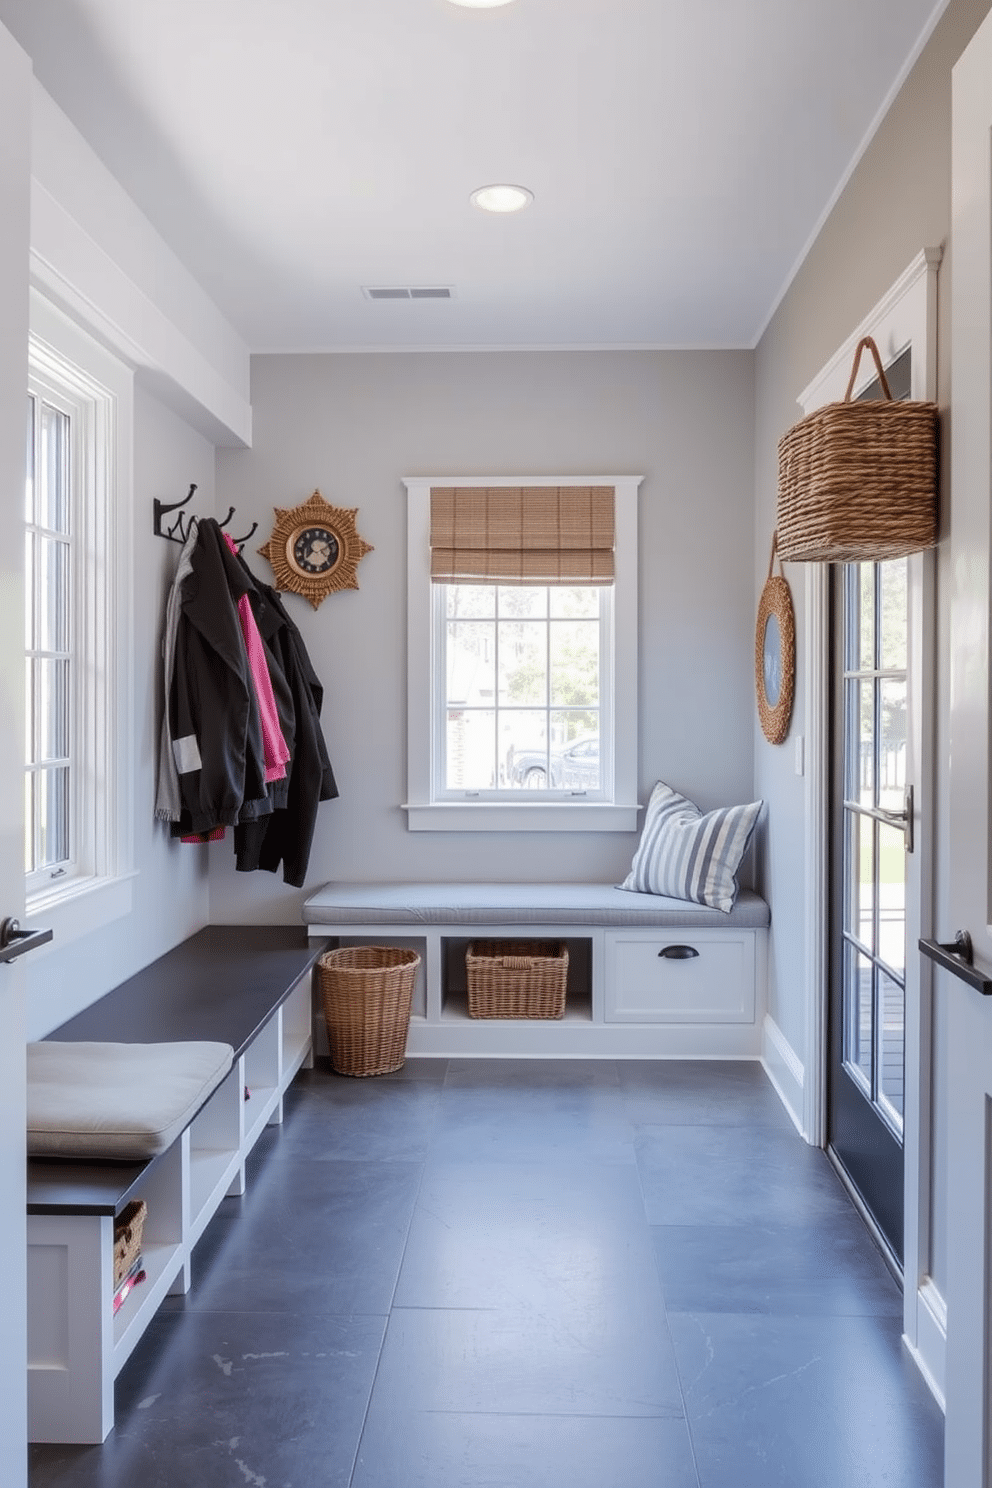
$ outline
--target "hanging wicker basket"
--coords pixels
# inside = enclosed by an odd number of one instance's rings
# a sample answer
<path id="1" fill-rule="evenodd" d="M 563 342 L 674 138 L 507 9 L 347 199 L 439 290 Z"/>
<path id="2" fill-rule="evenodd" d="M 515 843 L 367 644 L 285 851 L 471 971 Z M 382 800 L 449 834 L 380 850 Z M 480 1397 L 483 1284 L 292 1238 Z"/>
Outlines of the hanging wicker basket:
<path id="1" fill-rule="evenodd" d="M 899 557 L 934 546 L 937 540 L 937 404 L 923 401 L 893 400 L 875 342 L 866 336 L 858 344 L 844 401 L 829 404 L 806 417 L 785 434 L 778 445 L 778 551 L 782 560 L 838 562 L 873 561 Z M 875 362 L 885 400 L 852 402 L 851 396 L 862 353 L 867 347 Z"/>
<path id="2" fill-rule="evenodd" d="M 317 962 L 318 981 L 322 997 L 333 1069 L 341 1075 L 368 1076 L 390 1073 L 403 1067 L 411 1011 L 412 995 L 420 957 L 414 950 L 372 945 L 342 948 L 324 953 Z"/>

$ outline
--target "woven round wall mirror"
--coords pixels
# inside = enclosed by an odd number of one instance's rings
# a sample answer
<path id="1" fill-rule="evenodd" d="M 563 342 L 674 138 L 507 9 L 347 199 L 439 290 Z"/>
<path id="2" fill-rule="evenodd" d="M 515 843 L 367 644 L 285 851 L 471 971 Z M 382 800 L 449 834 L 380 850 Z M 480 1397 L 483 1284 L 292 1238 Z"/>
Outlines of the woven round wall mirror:
<path id="1" fill-rule="evenodd" d="M 790 587 L 782 574 L 773 575 L 776 553 L 777 535 L 773 534 L 769 574 L 759 602 L 755 636 L 755 682 L 758 712 L 764 735 L 771 744 L 781 744 L 788 735 L 794 697 L 795 673 L 795 620 Z"/>

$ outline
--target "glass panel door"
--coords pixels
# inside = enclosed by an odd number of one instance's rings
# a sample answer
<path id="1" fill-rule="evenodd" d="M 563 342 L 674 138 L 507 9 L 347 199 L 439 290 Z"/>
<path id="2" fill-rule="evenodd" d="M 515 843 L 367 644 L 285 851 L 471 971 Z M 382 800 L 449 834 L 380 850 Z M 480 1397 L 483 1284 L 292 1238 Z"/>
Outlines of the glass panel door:
<path id="1" fill-rule="evenodd" d="M 857 1075 L 865 1095 L 901 1136 L 903 1117 L 902 1081 L 904 1034 L 905 926 L 905 835 L 902 825 L 890 822 L 906 808 L 906 559 L 874 564 L 847 565 L 845 569 L 845 736 L 849 738 L 844 813 L 846 901 L 851 908 L 842 932 L 853 974 L 845 980 L 846 1018 L 845 1063 Z"/>
<path id="2" fill-rule="evenodd" d="M 907 559 L 848 565 L 836 568 L 834 593 L 835 693 L 834 912 L 830 1144 L 900 1261 L 902 1234 L 906 925 L 907 776 Z"/>
<path id="3" fill-rule="evenodd" d="M 828 1100 L 828 1145 L 901 1266 L 903 1260 L 905 1027 L 907 914 L 907 853 L 912 851 L 912 794 L 907 772 L 909 685 L 909 559 L 835 565 L 832 571 L 832 723 L 831 879 Z M 911 390 L 911 353 L 907 348 L 885 373 L 894 399 L 908 398 Z M 877 379 L 859 395 L 864 400 L 883 396 Z"/>

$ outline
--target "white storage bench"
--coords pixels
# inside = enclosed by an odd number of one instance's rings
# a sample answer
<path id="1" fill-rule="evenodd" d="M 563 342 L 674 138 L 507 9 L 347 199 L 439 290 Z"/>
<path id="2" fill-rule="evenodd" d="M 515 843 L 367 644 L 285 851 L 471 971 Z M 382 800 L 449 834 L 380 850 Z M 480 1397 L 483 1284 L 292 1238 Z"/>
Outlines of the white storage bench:
<path id="1" fill-rule="evenodd" d="M 166 1295 L 188 1291 L 192 1251 L 224 1196 L 245 1192 L 245 1160 L 266 1125 L 281 1121 L 284 1092 L 299 1068 L 312 1062 L 311 966 L 322 948 L 298 927 L 209 926 L 119 986 L 50 1035 L 52 1042 L 161 1044 L 204 1041 L 230 1045 L 231 1069 L 165 1150 L 149 1160 L 106 1160 L 92 1153 L 80 1159 L 53 1156 L 29 1158 L 27 1176 L 28 1372 L 29 1441 L 38 1442 L 100 1443 L 114 1423 L 114 1380 Z M 146 1278 L 113 1314 L 113 1220 L 133 1198 L 147 1203 L 142 1248 Z"/>
<path id="2" fill-rule="evenodd" d="M 440 1056 L 700 1058 L 759 1057 L 765 1000 L 768 906 L 758 894 L 742 889 L 730 914 L 686 901 L 626 891 L 607 884 L 379 883 L 329 883 L 306 900 L 303 917 L 311 935 L 343 944 L 364 942 L 409 945 L 420 951 L 422 961 L 407 1044 L 408 1054 Z M 569 984 L 563 1020 L 469 1019 L 465 991 L 465 949 L 474 938 L 564 940 L 570 948 Z"/>

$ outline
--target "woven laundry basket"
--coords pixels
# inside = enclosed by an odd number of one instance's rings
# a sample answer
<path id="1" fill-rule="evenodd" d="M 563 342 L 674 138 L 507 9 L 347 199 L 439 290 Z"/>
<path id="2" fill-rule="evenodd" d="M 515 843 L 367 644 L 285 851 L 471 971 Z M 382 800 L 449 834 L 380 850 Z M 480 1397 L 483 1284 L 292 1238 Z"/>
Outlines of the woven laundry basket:
<path id="1" fill-rule="evenodd" d="M 865 336 L 858 345 L 845 398 L 813 412 L 784 434 L 778 445 L 778 551 L 782 560 L 840 562 L 873 561 L 899 557 L 934 546 L 937 540 L 937 404 L 923 401 L 893 400 L 875 341 Z M 862 351 L 872 352 L 885 401 L 851 401 Z"/>
<path id="2" fill-rule="evenodd" d="M 474 1018 L 561 1019 L 565 1008 L 568 962 L 568 946 L 558 942 L 522 941 L 472 941 L 468 947 L 466 961 L 469 1016 Z"/>
<path id="3" fill-rule="evenodd" d="M 316 963 L 333 1068 L 339 1074 L 362 1077 L 389 1073 L 403 1067 L 414 983 L 421 956 L 409 949 L 373 945 L 341 948 L 324 953 Z"/>
<path id="4" fill-rule="evenodd" d="M 115 1290 L 119 1287 L 141 1254 L 143 1228 L 147 1215 L 147 1206 L 144 1200 L 131 1200 L 116 1218 L 114 1224 L 113 1269 L 113 1283 Z"/>

